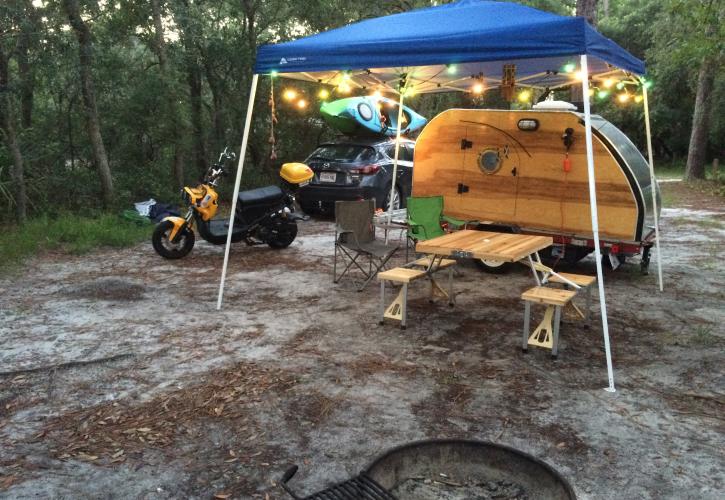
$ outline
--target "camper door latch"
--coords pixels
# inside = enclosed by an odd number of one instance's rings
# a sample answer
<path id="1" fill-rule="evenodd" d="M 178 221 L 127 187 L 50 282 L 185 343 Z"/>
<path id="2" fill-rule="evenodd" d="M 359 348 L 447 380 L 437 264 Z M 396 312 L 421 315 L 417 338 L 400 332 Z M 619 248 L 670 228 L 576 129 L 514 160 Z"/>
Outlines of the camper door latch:
<path id="1" fill-rule="evenodd" d="M 459 195 L 460 194 L 467 193 L 469 190 L 469 186 L 460 183 L 459 182 L 457 191 Z"/>
<path id="2" fill-rule="evenodd" d="M 517 167 L 514 167 L 511 171 L 511 175 L 515 177 L 517 174 Z"/>
<path id="3" fill-rule="evenodd" d="M 473 142 L 468 140 L 464 138 L 464 139 L 461 140 L 461 150 L 469 149 L 472 148 L 473 144 Z"/>

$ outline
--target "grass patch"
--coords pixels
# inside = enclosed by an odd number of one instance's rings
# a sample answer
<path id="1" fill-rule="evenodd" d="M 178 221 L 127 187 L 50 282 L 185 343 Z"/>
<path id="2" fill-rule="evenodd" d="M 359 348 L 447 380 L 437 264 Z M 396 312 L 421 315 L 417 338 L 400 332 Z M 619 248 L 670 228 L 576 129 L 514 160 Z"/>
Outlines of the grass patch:
<path id="1" fill-rule="evenodd" d="M 73 254 L 82 254 L 99 247 L 111 247 L 120 248 L 135 244 L 149 237 L 153 227 L 152 225 L 140 226 L 114 215 L 106 214 L 93 218 L 66 214 L 54 218 L 42 217 L 31 220 L 21 227 L 3 227 L 3 236 L 0 240 L 0 271 L 6 271 L 20 264 L 26 259 L 40 252 L 50 250 L 59 250 Z"/>
<path id="2" fill-rule="evenodd" d="M 655 175 L 658 180 L 669 179 L 683 179 L 686 164 L 684 159 L 677 159 L 667 163 L 663 162 L 659 163 L 655 162 Z"/>

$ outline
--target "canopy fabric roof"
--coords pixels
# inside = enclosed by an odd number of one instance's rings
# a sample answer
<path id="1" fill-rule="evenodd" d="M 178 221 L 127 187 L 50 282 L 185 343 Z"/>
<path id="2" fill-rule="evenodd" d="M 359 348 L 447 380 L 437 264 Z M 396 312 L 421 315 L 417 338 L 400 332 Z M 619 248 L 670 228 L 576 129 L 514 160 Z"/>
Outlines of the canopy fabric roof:
<path id="1" fill-rule="evenodd" d="M 479 80 L 488 86 L 499 85 L 504 72 L 503 64 L 516 64 L 516 85 L 553 88 L 572 83 L 572 75 L 561 71 L 565 65 L 578 62 L 578 56 L 588 54 L 590 76 L 625 72 L 642 76 L 645 71 L 644 63 L 592 28 L 584 18 L 561 16 L 513 3 L 481 0 L 461 0 L 454 3 L 371 19 L 285 43 L 261 46 L 258 50 L 255 73 L 262 74 L 277 72 L 283 76 L 337 85 L 342 75 L 339 71 L 347 71 L 345 77 L 358 87 L 395 86 L 403 73 L 418 92 L 468 90 Z"/>

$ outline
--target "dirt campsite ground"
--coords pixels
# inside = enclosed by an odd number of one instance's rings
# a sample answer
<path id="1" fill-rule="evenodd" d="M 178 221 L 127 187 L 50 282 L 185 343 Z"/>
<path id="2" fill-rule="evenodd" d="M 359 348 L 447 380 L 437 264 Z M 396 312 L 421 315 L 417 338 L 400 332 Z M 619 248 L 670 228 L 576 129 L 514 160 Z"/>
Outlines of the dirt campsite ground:
<path id="1" fill-rule="evenodd" d="M 30 260 L 21 272 L 0 278 L 0 498 L 287 498 L 277 482 L 291 463 L 301 467 L 291 484 L 306 495 L 356 474 L 381 452 L 402 443 L 426 438 L 457 437 L 495 441 L 535 455 L 562 472 L 582 499 L 722 499 L 725 479 L 725 354 L 724 307 L 725 205 L 722 201 L 677 183 L 662 185 L 669 205 L 662 217 L 665 292 L 657 293 L 655 273 L 641 277 L 637 261 L 605 276 L 617 391 L 608 393 L 600 326 L 587 330 L 570 319 L 563 325 L 560 358 L 553 362 L 542 349 L 522 354 L 519 347 L 524 310 L 517 296 L 533 281 L 523 266 L 506 275 L 483 274 L 469 263 L 461 263 L 456 307 L 428 303 L 424 284 L 411 287 L 408 330 L 378 323 L 378 287 L 357 293 L 350 284 L 332 285 L 333 222 L 319 219 L 302 225 L 299 239 L 286 251 L 236 246 L 232 251 L 225 304 L 221 313 L 214 310 L 223 250 L 202 242 L 186 260 L 170 262 L 155 256 L 150 244 L 77 256 L 50 253 Z M 591 257 L 580 264 L 578 272 L 595 273 Z"/>

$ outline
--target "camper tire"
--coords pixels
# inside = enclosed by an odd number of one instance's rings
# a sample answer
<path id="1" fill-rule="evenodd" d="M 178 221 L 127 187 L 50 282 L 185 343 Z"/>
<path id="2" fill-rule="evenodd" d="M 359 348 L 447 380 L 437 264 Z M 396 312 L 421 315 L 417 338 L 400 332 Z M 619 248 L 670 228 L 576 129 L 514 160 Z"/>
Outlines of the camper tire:
<path id="1" fill-rule="evenodd" d="M 479 268 L 483 271 L 492 274 L 503 274 L 508 272 L 511 267 L 511 263 L 503 261 L 499 261 L 487 259 L 474 259 L 474 261 Z"/>

